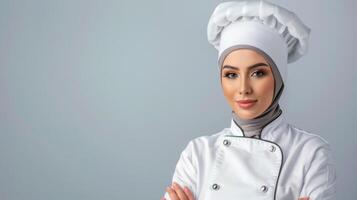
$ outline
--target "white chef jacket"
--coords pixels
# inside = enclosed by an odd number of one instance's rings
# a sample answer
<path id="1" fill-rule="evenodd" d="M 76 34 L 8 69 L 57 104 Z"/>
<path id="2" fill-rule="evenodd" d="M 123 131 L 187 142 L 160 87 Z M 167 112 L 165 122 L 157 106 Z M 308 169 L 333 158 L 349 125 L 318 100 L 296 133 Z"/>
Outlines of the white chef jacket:
<path id="1" fill-rule="evenodd" d="M 321 137 L 298 128 L 286 121 L 283 111 L 279 116 L 262 129 L 261 138 L 253 138 L 245 137 L 242 131 L 231 118 L 231 128 L 225 128 L 219 132 L 212 135 L 201 136 L 191 140 L 182 152 L 176 165 L 172 180 L 183 186 L 188 186 L 195 196 L 195 200 L 235 200 L 239 199 L 246 200 L 297 200 L 301 197 L 310 197 L 310 200 L 334 200 L 336 192 L 336 173 L 329 143 Z M 165 198 L 171 200 L 167 192 L 164 193 Z"/>

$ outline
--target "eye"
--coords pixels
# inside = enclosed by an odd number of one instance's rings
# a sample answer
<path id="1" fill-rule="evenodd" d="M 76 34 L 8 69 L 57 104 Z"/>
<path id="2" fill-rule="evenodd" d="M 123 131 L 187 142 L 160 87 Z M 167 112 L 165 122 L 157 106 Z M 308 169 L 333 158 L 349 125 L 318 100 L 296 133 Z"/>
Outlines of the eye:
<path id="1" fill-rule="evenodd" d="M 224 75 L 224 77 L 226 77 L 230 79 L 234 79 L 237 75 L 236 73 L 228 72 L 227 71 Z"/>
<path id="2" fill-rule="evenodd" d="M 253 71 L 253 76 L 261 77 L 265 75 L 266 73 L 262 70 L 258 70 L 254 72 Z"/>

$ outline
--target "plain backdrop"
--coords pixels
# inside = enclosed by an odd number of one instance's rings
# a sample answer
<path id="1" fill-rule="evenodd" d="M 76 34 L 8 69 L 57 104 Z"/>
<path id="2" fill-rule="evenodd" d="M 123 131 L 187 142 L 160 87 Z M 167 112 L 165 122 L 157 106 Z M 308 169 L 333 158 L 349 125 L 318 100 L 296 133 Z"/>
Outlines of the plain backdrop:
<path id="1" fill-rule="evenodd" d="M 0 200 L 79 200 L 160 199 L 171 181 L 175 166 L 181 152 L 190 140 L 199 136 L 212 134 L 230 126 L 230 108 L 223 95 L 216 63 L 217 51 L 207 42 L 206 31 L 208 20 L 214 8 L 221 1 L 197 0 L 163 0 L 141 1 L 119 0 L 63 0 L 59 1 L 39 0 L 0 0 Z M 328 1 L 324 0 L 271 1 L 294 11 L 311 29 L 309 48 L 307 55 L 289 66 L 287 92 L 289 100 L 286 115 L 289 122 L 303 129 L 320 135 L 330 143 L 336 163 L 338 182 L 338 199 L 344 200 L 355 199 L 357 195 L 356 153 L 357 149 L 356 114 L 357 110 L 356 65 L 357 28 L 355 23 L 357 3 L 353 0 Z"/>

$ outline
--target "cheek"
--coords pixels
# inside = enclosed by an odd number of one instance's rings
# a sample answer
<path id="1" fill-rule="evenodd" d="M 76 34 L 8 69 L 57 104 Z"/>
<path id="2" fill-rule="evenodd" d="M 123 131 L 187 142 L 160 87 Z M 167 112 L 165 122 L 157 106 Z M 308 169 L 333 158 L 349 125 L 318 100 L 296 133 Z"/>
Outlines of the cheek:
<path id="1" fill-rule="evenodd" d="M 260 96 L 267 99 L 272 99 L 272 97 L 274 93 L 274 81 L 272 77 L 270 78 L 268 78 L 263 81 L 260 82 L 258 86 L 257 84 L 256 90 L 255 90 L 259 95 Z"/>
<path id="2" fill-rule="evenodd" d="M 222 81 L 222 87 L 224 94 L 226 97 L 230 97 L 234 96 L 234 93 L 236 89 L 236 86 L 234 84 L 230 83 L 227 81 Z"/>

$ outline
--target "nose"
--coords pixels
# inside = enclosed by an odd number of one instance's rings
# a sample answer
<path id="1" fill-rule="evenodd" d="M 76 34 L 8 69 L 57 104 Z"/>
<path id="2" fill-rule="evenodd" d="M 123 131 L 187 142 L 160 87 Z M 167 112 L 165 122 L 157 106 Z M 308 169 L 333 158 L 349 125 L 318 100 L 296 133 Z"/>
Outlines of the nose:
<path id="1" fill-rule="evenodd" d="M 249 94 L 252 92 L 249 80 L 250 79 L 245 76 L 242 76 L 240 83 L 239 93 L 242 95 Z"/>

